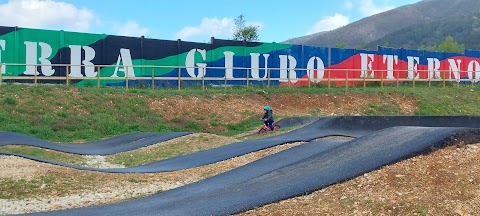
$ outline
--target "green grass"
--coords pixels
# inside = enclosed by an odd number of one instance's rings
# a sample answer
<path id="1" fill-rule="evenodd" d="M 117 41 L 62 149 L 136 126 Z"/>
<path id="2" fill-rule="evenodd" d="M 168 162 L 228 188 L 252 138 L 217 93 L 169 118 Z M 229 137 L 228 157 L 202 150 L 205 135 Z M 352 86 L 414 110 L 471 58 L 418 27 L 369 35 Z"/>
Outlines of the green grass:
<path id="1" fill-rule="evenodd" d="M 0 146 L 0 151 L 10 152 L 15 153 L 41 158 L 58 162 L 60 162 L 79 165 L 83 165 L 85 162 L 85 158 L 79 155 L 77 155 L 65 153 L 34 147 L 24 146 Z"/>
<path id="2" fill-rule="evenodd" d="M 37 194 L 44 190 L 41 186 L 47 187 L 50 185 L 54 185 L 56 181 L 54 177 L 50 176 L 41 176 L 31 180 L 24 180 L 26 179 L 16 180 L 8 178 L 0 178 L 0 199 L 18 199 L 20 198 L 29 197 L 33 194 Z"/>

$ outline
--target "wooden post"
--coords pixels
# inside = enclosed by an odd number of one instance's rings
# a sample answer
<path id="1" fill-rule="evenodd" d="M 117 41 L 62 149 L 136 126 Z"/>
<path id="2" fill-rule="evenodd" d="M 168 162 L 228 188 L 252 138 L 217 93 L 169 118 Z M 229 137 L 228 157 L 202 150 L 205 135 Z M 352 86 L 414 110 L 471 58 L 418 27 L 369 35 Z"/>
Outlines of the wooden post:
<path id="1" fill-rule="evenodd" d="M 446 84 L 445 79 L 446 75 L 445 74 L 446 71 L 443 71 L 443 88 L 445 88 Z"/>
<path id="2" fill-rule="evenodd" d="M 329 82 L 331 82 L 330 78 L 331 74 L 331 72 L 332 71 L 328 70 L 328 89 L 332 88 L 331 87 L 331 83 Z"/>
<path id="3" fill-rule="evenodd" d="M 152 90 L 153 90 L 155 86 L 154 72 L 154 68 L 152 65 Z"/>
<path id="4" fill-rule="evenodd" d="M 308 70 L 307 70 L 308 84 L 309 90 L 311 87 L 311 83 L 310 74 Z"/>
<path id="5" fill-rule="evenodd" d="M 431 78 L 433 78 L 429 75 L 428 83 L 428 87 L 431 87 Z M 435 76 L 435 72 L 434 71 L 433 76 Z"/>
<path id="6" fill-rule="evenodd" d="M 267 69 L 267 74 L 268 78 L 267 83 L 267 87 L 270 88 L 270 69 Z"/>
<path id="7" fill-rule="evenodd" d="M 363 77 L 364 91 L 366 88 L 366 74 L 364 74 Z"/>
<path id="8" fill-rule="evenodd" d="M 204 80 L 205 74 L 206 74 L 204 70 L 206 69 L 201 67 L 199 67 L 199 70 L 202 68 L 202 72 L 201 70 L 202 74 L 202 88 L 203 92 L 205 89 Z M 199 72 L 200 74 L 200 71 Z"/>
<path id="9" fill-rule="evenodd" d="M 2 76 L 3 76 L 2 70 L 2 66 L 4 65 L 0 64 L 0 86 L 2 84 L 3 80 Z"/>
<path id="10" fill-rule="evenodd" d="M 288 84 L 289 89 L 291 86 L 290 87 L 291 82 L 290 79 L 291 81 L 290 76 L 290 69 L 287 69 Z"/>
<path id="11" fill-rule="evenodd" d="M 224 89 L 226 92 L 227 84 L 227 78 L 225 73 L 224 80 Z"/>
<path id="12" fill-rule="evenodd" d="M 401 73 L 401 71 L 397 71 L 397 88 L 399 88 L 399 77 Z"/>
<path id="13" fill-rule="evenodd" d="M 37 66 L 35 63 L 34 70 L 34 84 L 36 87 L 37 83 Z"/>
<path id="14" fill-rule="evenodd" d="M 181 77 L 180 79 L 181 75 L 181 69 L 179 66 L 178 71 L 178 90 L 182 89 L 181 88 Z"/>
<path id="15" fill-rule="evenodd" d="M 126 66 L 125 78 L 126 82 L 126 89 L 128 89 L 129 85 L 128 80 L 129 82 L 128 77 L 128 66 Z"/>
<path id="16" fill-rule="evenodd" d="M 66 67 L 66 86 L 69 86 L 69 68 L 67 64 Z"/>
<path id="17" fill-rule="evenodd" d="M 346 74 L 346 90 L 348 90 L 348 78 L 349 72 L 347 69 Z"/>
<path id="18" fill-rule="evenodd" d="M 381 87 L 383 90 L 384 84 L 384 77 L 383 79 L 384 75 L 384 71 L 382 69 L 381 72 Z"/>
<path id="19" fill-rule="evenodd" d="M 414 73 L 413 78 L 413 88 L 415 88 L 415 79 L 416 75 Z"/>
<path id="20" fill-rule="evenodd" d="M 101 73 L 100 66 L 97 66 L 97 87 L 100 88 L 101 84 Z"/>
<path id="21" fill-rule="evenodd" d="M 249 86 L 249 69 L 247 69 L 246 72 L 246 85 L 248 89 Z"/>

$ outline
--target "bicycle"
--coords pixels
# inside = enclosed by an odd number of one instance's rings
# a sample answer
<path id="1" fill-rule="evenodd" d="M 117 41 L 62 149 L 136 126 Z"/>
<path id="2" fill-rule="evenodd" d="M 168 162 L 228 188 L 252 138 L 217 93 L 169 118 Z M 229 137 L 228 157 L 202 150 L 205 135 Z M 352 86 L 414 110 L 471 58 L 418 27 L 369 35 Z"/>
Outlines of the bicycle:
<path id="1" fill-rule="evenodd" d="M 271 128 L 264 124 L 263 124 L 262 128 L 258 131 L 258 134 L 265 134 L 269 131 L 272 131 Z M 278 125 L 274 125 L 273 130 L 274 131 L 276 131 L 280 129 L 281 127 Z"/>

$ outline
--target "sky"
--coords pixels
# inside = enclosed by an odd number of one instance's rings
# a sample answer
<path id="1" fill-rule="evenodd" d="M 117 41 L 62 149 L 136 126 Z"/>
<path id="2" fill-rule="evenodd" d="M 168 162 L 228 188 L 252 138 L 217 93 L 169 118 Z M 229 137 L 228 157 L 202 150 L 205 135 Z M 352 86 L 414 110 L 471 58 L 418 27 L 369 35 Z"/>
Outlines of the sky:
<path id="1" fill-rule="evenodd" d="M 0 26 L 16 26 L 26 28 L 32 28 L 81 32 L 139 37 L 144 36 L 149 38 L 198 42 L 209 42 L 211 37 L 222 39 L 231 39 L 235 18 L 243 14 L 248 25 L 255 25 L 259 27 L 260 42 L 281 42 L 292 38 L 314 33 L 331 30 L 348 24 L 369 16 L 401 6 L 418 2 L 421 0 L 254 0 L 233 1 L 225 0 L 114 0 L 0 0 Z"/>

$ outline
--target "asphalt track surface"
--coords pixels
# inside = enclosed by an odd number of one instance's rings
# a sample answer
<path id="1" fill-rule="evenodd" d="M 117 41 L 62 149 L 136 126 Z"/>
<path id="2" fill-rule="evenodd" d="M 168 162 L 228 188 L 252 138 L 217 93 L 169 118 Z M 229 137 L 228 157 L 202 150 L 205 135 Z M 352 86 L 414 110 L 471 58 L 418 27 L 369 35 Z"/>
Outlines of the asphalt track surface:
<path id="1" fill-rule="evenodd" d="M 115 137 L 103 140 L 91 142 L 74 144 L 58 143 L 54 143 L 46 141 L 33 137 L 13 132 L 0 132 L 0 146 L 11 145 L 13 144 L 18 145 L 24 145 L 37 147 L 59 151 L 67 153 L 87 155 L 106 155 L 129 151 L 155 144 L 190 134 L 186 132 L 158 133 L 134 133 Z"/>
<path id="2" fill-rule="evenodd" d="M 188 185 L 148 197 L 130 201 L 107 205 L 41 213 L 34 213 L 34 215 L 226 215 L 245 211 L 253 208 L 310 192 L 363 174 L 387 165 L 461 141 L 468 143 L 480 143 L 480 118 L 464 116 L 430 117 L 408 116 L 352 116 L 348 117 L 331 117 L 321 118 L 313 123 L 285 134 L 269 138 L 240 142 L 205 151 L 166 160 L 158 162 L 170 161 L 168 163 L 150 164 L 135 168 L 152 169 L 157 166 L 166 166 L 170 168 L 181 169 L 181 167 L 198 166 L 203 163 L 210 163 L 247 153 L 293 141 L 311 141 L 320 137 L 336 135 L 358 137 L 350 141 L 321 141 L 307 143 L 264 158 L 225 173 Z"/>

